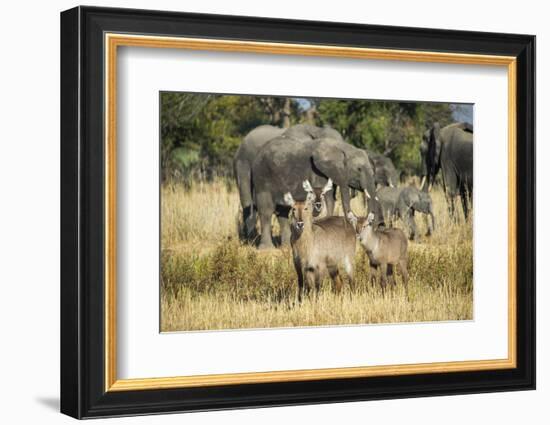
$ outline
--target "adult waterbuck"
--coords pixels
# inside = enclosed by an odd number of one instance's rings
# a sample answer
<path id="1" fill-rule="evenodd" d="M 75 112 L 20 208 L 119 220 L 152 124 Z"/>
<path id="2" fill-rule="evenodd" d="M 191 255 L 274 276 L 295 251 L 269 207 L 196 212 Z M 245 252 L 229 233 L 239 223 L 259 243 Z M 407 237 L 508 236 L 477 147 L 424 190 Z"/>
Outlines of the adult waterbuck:
<path id="1" fill-rule="evenodd" d="M 343 217 L 331 216 L 313 220 L 313 203 L 315 199 L 314 191 L 309 181 L 305 180 L 302 185 L 306 193 L 305 201 L 295 201 L 289 191 L 284 196 L 285 201 L 291 208 L 291 243 L 293 258 L 298 280 L 298 301 L 301 302 L 304 293 L 308 293 L 313 286 L 318 294 L 321 283 L 328 272 L 333 282 L 333 288 L 336 293 L 340 293 L 343 283 L 338 269 L 342 266 L 353 288 L 353 280 L 356 239 L 354 227 Z M 330 178 L 322 191 L 323 195 L 333 187 Z"/>

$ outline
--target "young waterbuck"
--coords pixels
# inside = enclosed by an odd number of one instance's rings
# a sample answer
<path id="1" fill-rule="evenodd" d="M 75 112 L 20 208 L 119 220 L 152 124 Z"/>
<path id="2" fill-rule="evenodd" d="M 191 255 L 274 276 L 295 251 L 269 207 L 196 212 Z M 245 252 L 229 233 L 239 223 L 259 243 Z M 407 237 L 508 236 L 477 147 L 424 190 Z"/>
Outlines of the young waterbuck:
<path id="1" fill-rule="evenodd" d="M 401 273 L 405 290 L 408 297 L 408 281 L 407 258 L 408 240 L 402 230 L 395 228 L 377 228 L 374 215 L 370 212 L 367 217 L 362 217 L 358 219 L 356 224 L 357 236 L 369 259 L 370 267 L 379 270 L 379 278 L 382 289 L 384 292 L 387 282 L 387 275 L 395 286 L 396 284 L 393 267 L 397 267 Z"/>
<path id="2" fill-rule="evenodd" d="M 343 217 L 331 216 L 313 220 L 313 203 L 315 199 L 314 191 L 307 179 L 303 183 L 303 187 L 307 194 L 305 201 L 295 201 L 289 192 L 284 195 L 285 201 L 291 208 L 291 243 L 294 263 L 298 280 L 298 299 L 300 303 L 304 293 L 308 293 L 313 286 L 317 295 L 321 283 L 328 272 L 333 282 L 333 290 L 339 294 L 343 284 L 339 272 L 339 266 L 343 267 L 352 288 L 356 242 L 355 230 Z M 332 188 L 332 182 L 330 178 L 322 192 L 323 194 Z"/>

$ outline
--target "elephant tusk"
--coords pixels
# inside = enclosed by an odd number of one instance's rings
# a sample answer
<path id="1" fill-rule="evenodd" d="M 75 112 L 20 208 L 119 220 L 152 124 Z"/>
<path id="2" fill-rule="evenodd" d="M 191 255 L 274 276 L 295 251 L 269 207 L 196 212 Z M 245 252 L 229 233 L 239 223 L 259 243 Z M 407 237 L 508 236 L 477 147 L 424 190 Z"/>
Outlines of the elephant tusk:
<path id="1" fill-rule="evenodd" d="M 365 196 L 369 199 L 371 199 L 371 197 L 367 189 L 364 189 Z"/>
<path id="2" fill-rule="evenodd" d="M 396 187 L 394 186 L 393 183 L 389 182 L 389 186 L 392 188 Z"/>
<path id="3" fill-rule="evenodd" d="M 421 191 L 423 189 L 426 181 L 426 177 L 425 174 L 422 178 L 420 188 Z"/>

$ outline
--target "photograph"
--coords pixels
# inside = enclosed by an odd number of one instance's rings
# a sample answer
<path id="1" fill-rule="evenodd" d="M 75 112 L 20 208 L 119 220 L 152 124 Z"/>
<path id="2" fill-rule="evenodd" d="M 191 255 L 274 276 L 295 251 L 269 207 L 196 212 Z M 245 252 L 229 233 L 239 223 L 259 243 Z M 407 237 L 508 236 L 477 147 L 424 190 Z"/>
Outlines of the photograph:
<path id="1" fill-rule="evenodd" d="M 383 324 L 473 320 L 474 271 L 473 256 L 473 174 L 474 104 L 461 103 L 422 102 L 411 100 L 388 100 L 180 92 L 164 91 L 159 93 L 160 205 L 160 332 L 172 332 Z"/>
<path id="2" fill-rule="evenodd" d="M 7 155 L 15 165 L 13 176 L 28 178 L 17 158 L 29 159 L 56 172 L 59 197 L 39 189 L 39 200 L 22 190 L 16 178 L 10 186 L 26 201 L 14 204 L 31 225 L 36 222 L 36 205 L 44 205 L 42 195 L 56 202 L 60 261 L 44 256 L 60 273 L 60 291 L 44 305 L 60 312 L 57 320 L 47 325 L 60 335 L 38 332 L 33 345 L 43 346 L 43 339 L 58 341 L 47 368 L 58 389 L 59 411 L 78 419 L 256 408 L 263 415 L 267 407 L 336 404 L 353 410 L 352 402 L 369 401 L 369 416 L 387 419 L 388 407 L 399 405 L 399 399 L 417 399 L 410 408 L 425 412 L 420 397 L 430 397 L 430 406 L 453 396 L 453 402 L 492 403 L 504 419 L 523 419 L 509 409 L 530 399 L 527 409 L 515 409 L 522 414 L 537 411 L 536 36 L 525 32 L 543 31 L 534 20 L 516 18 L 525 11 L 509 9 L 495 22 L 493 10 L 459 8 L 446 22 L 396 7 L 388 21 L 388 15 L 353 10 L 347 16 L 276 5 L 277 14 L 235 9 L 146 10 L 115 7 L 75 6 L 60 13 L 60 25 L 49 25 L 60 65 L 52 68 L 57 84 L 26 77 L 46 90 L 60 88 L 60 120 L 39 113 L 37 129 L 55 123 L 61 149 L 50 149 L 41 136 L 32 155 Z M 29 121 L 28 106 L 20 95 L 14 104 L 23 121 Z M 15 231 L 13 250 L 27 253 L 28 241 Z M 34 62 L 56 56 L 47 49 L 34 49 Z M 44 270 L 26 253 L 22 269 Z M 416 416 L 403 409 L 390 408 L 402 421 Z M 463 403 L 455 412 L 477 412 Z M 520 403 L 502 402 L 505 397 L 521 397 Z M 25 397 L 15 410 L 28 411 Z M 38 374 L 38 389 L 49 380 Z"/>

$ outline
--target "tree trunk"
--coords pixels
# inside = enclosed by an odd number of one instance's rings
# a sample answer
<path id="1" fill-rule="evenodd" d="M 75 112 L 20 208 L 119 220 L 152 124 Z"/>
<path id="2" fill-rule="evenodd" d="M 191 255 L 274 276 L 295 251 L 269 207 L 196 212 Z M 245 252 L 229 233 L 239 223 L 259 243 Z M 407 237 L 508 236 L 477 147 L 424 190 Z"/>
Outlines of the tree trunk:
<path id="1" fill-rule="evenodd" d="M 311 104 L 313 105 L 305 112 L 305 120 L 308 124 L 312 125 L 316 125 L 316 124 L 318 113 L 317 109 L 315 104 Z"/>
<path id="2" fill-rule="evenodd" d="M 271 117 L 272 121 L 271 124 L 278 127 L 281 121 L 281 114 L 280 110 L 277 109 L 273 111 Z"/>
<path id="3" fill-rule="evenodd" d="M 286 98 L 285 97 L 284 102 L 282 109 L 282 128 L 289 128 L 290 126 L 291 103 L 291 102 L 290 98 Z"/>

